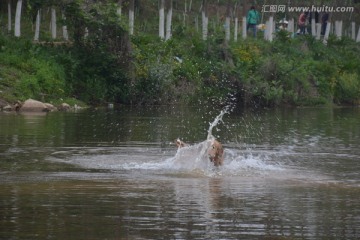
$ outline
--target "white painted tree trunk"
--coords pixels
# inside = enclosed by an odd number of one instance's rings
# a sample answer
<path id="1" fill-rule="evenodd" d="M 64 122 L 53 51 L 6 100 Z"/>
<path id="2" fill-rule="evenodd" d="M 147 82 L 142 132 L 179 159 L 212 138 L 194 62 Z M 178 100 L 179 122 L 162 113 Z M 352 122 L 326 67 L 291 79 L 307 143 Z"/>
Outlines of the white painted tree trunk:
<path id="1" fill-rule="evenodd" d="M 197 15 L 194 19 L 195 24 L 195 28 L 196 32 L 199 32 L 199 20 Z"/>
<path id="2" fill-rule="evenodd" d="M 288 22 L 287 31 L 291 33 L 291 36 L 293 36 L 294 32 L 294 19 L 290 19 Z"/>
<path id="3" fill-rule="evenodd" d="M 237 42 L 238 38 L 238 17 L 235 17 L 234 24 L 234 42 Z"/>
<path id="4" fill-rule="evenodd" d="M 51 10 L 51 33 L 52 39 L 56 39 L 57 35 L 57 27 L 56 23 L 57 25 L 56 18 L 56 11 L 54 7 L 52 7 Z"/>
<path id="5" fill-rule="evenodd" d="M 342 36 L 342 21 L 335 21 L 335 34 L 339 40 Z"/>
<path id="6" fill-rule="evenodd" d="M 351 22 L 351 38 L 354 40 L 356 40 L 356 26 L 355 22 Z"/>
<path id="7" fill-rule="evenodd" d="M 326 44 L 327 44 L 327 40 L 328 40 L 331 28 L 331 24 L 332 26 L 331 22 L 328 22 L 326 26 L 325 34 L 324 36 L 323 43 Z"/>
<path id="8" fill-rule="evenodd" d="M 170 39 L 172 35 L 171 31 L 172 25 L 172 1 L 169 2 L 169 7 L 167 11 L 166 20 L 166 38 L 164 39 L 168 40 Z"/>
<path id="9" fill-rule="evenodd" d="M 274 19 L 273 20 L 272 31 L 273 35 L 276 31 L 276 23 Z"/>
<path id="10" fill-rule="evenodd" d="M 132 35 L 134 34 L 134 11 L 130 10 L 129 11 L 129 34 Z"/>
<path id="11" fill-rule="evenodd" d="M 231 15 L 232 7 L 231 0 L 228 0 L 227 2 L 225 22 L 224 26 L 225 34 L 225 41 L 229 42 L 230 41 L 231 31 Z M 217 11 L 217 16 L 219 16 L 219 11 Z M 218 2 L 219 4 L 219 1 Z M 214 27 L 215 29 L 215 26 Z"/>
<path id="12" fill-rule="evenodd" d="M 41 15 L 40 8 L 37 12 L 36 21 L 35 30 L 34 41 L 39 41 L 40 27 L 40 20 Z"/>
<path id="13" fill-rule="evenodd" d="M 313 37 L 317 36 L 316 35 L 316 25 L 315 18 L 312 18 L 311 21 L 311 32 Z"/>
<path id="14" fill-rule="evenodd" d="M 11 32 L 12 28 L 12 22 L 11 7 L 11 0 L 8 0 L 8 32 Z"/>
<path id="15" fill-rule="evenodd" d="M 268 35 L 268 39 L 271 43 L 273 40 L 273 33 L 274 27 L 273 16 L 270 16 L 269 19 L 269 28 Z"/>
<path id="16" fill-rule="evenodd" d="M 208 32 L 208 22 L 207 9 L 206 9 L 207 7 L 206 0 L 203 1 L 202 12 L 202 36 L 203 40 L 207 40 Z"/>
<path id="17" fill-rule="evenodd" d="M 186 23 L 187 13 L 187 1 L 185 0 L 185 5 L 183 15 L 183 27 L 186 27 Z"/>
<path id="18" fill-rule="evenodd" d="M 242 21 L 242 38 L 245 39 L 246 39 L 247 35 L 247 23 L 246 16 L 243 16 Z"/>
<path id="19" fill-rule="evenodd" d="M 225 39 L 226 41 L 230 41 L 230 17 L 226 17 L 225 22 Z"/>
<path id="20" fill-rule="evenodd" d="M 64 40 L 67 41 L 69 40 L 68 32 L 67 27 L 67 25 L 63 25 L 62 27 L 63 35 Z M 66 17 L 64 13 L 62 11 L 62 18 L 65 23 L 66 21 Z"/>
<path id="21" fill-rule="evenodd" d="M 131 0 L 129 10 L 129 34 L 132 35 L 134 34 L 134 0 Z"/>
<path id="22" fill-rule="evenodd" d="M 117 8 L 117 13 L 120 18 L 122 15 L 122 7 L 121 6 Z"/>
<path id="23" fill-rule="evenodd" d="M 321 23 L 317 23 L 316 26 L 316 40 L 320 40 L 321 36 Z"/>
<path id="24" fill-rule="evenodd" d="M 356 38 L 356 42 L 360 42 L 360 28 L 359 26 L 358 33 Z"/>
<path id="25" fill-rule="evenodd" d="M 334 24 L 334 29 L 335 35 L 338 39 L 339 38 L 338 34 L 339 36 L 339 21 L 335 21 Z"/>
<path id="26" fill-rule="evenodd" d="M 159 15 L 159 37 L 162 39 L 166 38 L 165 37 L 164 25 L 165 23 L 165 18 L 164 14 L 165 15 L 164 7 L 165 3 L 164 5 L 164 0 L 160 0 Z"/>
<path id="27" fill-rule="evenodd" d="M 265 23 L 264 38 L 264 40 L 268 40 L 269 38 L 269 22 L 268 19 Z"/>
<path id="28" fill-rule="evenodd" d="M 342 38 L 343 30 L 343 21 L 342 20 L 340 21 L 339 22 L 338 37 L 341 38 Z"/>
<path id="29" fill-rule="evenodd" d="M 15 18 L 15 26 L 14 33 L 15 37 L 20 37 L 21 35 L 21 14 L 22 4 L 22 0 L 18 0 L 17 3 Z"/>

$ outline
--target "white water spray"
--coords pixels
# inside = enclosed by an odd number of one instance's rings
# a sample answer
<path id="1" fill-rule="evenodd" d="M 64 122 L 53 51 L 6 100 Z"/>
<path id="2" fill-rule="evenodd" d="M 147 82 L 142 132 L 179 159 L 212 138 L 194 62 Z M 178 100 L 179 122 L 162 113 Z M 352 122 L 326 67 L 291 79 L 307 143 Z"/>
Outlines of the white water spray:
<path id="1" fill-rule="evenodd" d="M 66 159 L 64 162 L 82 166 L 86 168 L 136 171 L 141 170 L 160 173 L 183 174 L 188 174 L 200 176 L 217 176 L 221 175 L 232 176 L 254 176 L 270 174 L 275 171 L 277 173 L 284 169 L 273 159 L 277 158 L 276 153 L 249 152 L 236 148 L 225 148 L 224 157 L 224 164 L 220 167 L 215 167 L 213 163 L 209 160 L 208 150 L 215 139 L 212 133 L 214 128 L 223 122 L 223 116 L 231 111 L 230 107 L 226 107 L 216 116 L 212 122 L 209 122 L 209 127 L 207 131 L 207 137 L 204 141 L 194 144 L 186 145 L 180 148 L 178 148 L 174 156 L 172 151 L 166 156 L 158 152 L 158 148 L 147 148 L 145 151 L 143 147 L 125 148 L 121 148 L 119 153 L 107 155 L 103 155 L 104 150 L 100 150 L 98 155 L 94 153 L 92 149 L 87 155 L 81 149 L 81 154 L 74 154 L 74 156 L 68 158 L 63 156 L 59 158 L 54 156 L 53 160 L 58 159 Z"/>
<path id="2" fill-rule="evenodd" d="M 215 118 L 213 122 L 211 123 L 210 124 L 208 131 L 207 140 L 209 141 L 214 140 L 214 138 L 212 134 L 212 131 L 215 126 L 217 126 L 220 121 L 222 122 L 222 119 L 225 114 L 229 112 L 228 111 L 226 107 L 225 109 L 221 111 L 219 115 Z"/>

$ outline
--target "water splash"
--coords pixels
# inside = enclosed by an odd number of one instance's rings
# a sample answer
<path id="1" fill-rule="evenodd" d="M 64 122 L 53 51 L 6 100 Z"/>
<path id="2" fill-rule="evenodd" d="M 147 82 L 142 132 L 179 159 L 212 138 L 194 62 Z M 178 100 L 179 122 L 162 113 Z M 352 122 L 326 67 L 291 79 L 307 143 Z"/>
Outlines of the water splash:
<path id="1" fill-rule="evenodd" d="M 276 162 L 276 157 L 254 152 L 254 154 L 248 154 L 234 146 L 231 148 L 225 148 L 224 157 L 224 165 L 220 167 L 215 167 L 208 157 L 208 150 L 215 139 L 212 133 L 213 129 L 221 123 L 223 123 L 223 116 L 231 111 L 230 107 L 225 107 L 214 119 L 209 125 L 207 132 L 207 138 L 202 142 L 178 148 L 174 156 L 171 150 L 166 156 L 162 155 L 157 148 L 144 148 L 143 146 L 122 148 L 117 151 L 108 154 L 104 154 L 105 150 L 100 149 L 98 153 L 93 149 L 89 149 L 88 152 L 81 148 L 81 154 L 76 153 L 72 154 L 68 153 L 71 157 L 57 156 L 64 162 L 82 166 L 86 168 L 93 169 L 126 170 L 132 171 L 141 170 L 166 174 L 171 173 L 180 173 L 193 174 L 203 176 L 226 175 L 236 176 L 261 175 L 268 172 L 277 171 L 283 169 Z M 58 158 L 54 155 L 63 155 L 58 153 L 53 155 L 54 159 Z"/>
<path id="2" fill-rule="evenodd" d="M 216 116 L 216 117 L 212 123 L 211 122 L 208 130 L 207 140 L 214 140 L 214 138 L 212 134 L 212 131 L 215 126 L 217 126 L 220 121 L 222 122 L 222 119 L 225 114 L 228 113 L 228 108 L 226 108 L 222 110 L 218 116 Z"/>
<path id="3" fill-rule="evenodd" d="M 167 159 L 164 166 L 171 169 L 188 170 L 201 169 L 203 170 L 211 168 L 211 165 L 207 155 L 206 151 L 211 144 L 211 142 L 207 140 L 202 142 L 192 145 L 178 149 L 174 157 Z"/>

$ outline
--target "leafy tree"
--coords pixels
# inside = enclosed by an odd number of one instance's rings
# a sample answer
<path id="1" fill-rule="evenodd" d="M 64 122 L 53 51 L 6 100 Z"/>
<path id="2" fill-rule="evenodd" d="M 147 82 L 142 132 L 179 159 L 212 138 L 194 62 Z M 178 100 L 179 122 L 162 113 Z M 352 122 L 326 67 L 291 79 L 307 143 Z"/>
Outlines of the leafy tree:
<path id="1" fill-rule="evenodd" d="M 66 22 L 72 31 L 74 41 L 73 50 L 76 56 L 76 66 L 70 76 L 68 82 L 74 95 L 86 101 L 94 103 L 98 103 L 106 101 L 112 101 L 125 102 L 129 94 L 128 76 L 128 72 L 130 61 L 131 46 L 129 36 L 125 28 L 119 20 L 116 5 L 112 3 L 104 4 L 93 4 L 84 9 L 81 5 L 79 0 L 72 3 L 66 6 L 65 11 L 67 17 Z M 88 35 L 85 37 L 85 27 L 88 31 Z"/>

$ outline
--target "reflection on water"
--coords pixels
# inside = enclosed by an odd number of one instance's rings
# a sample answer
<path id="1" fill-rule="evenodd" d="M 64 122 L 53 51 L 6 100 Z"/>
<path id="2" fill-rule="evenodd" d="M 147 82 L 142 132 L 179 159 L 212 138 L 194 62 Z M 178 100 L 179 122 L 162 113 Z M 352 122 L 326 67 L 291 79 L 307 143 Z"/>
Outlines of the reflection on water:
<path id="1" fill-rule="evenodd" d="M 135 109 L 125 108 L 114 111 L 88 111 L 77 113 L 52 113 L 41 116 L 15 115 L 0 114 L 0 239 L 260 239 L 358 239 L 360 235 L 360 168 L 360 142 L 359 109 L 305 109 L 265 110 L 257 112 L 239 112 L 224 115 L 223 121 L 213 128 L 212 134 L 221 140 L 225 147 L 225 164 L 219 168 L 214 167 L 203 153 L 207 145 L 208 128 L 219 112 L 187 108 L 167 108 Z M 172 141 L 179 136 L 191 145 L 186 148 L 176 149 Z"/>

